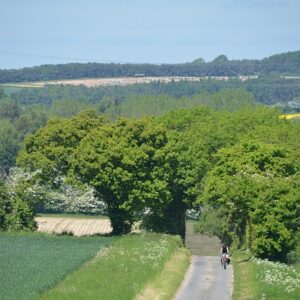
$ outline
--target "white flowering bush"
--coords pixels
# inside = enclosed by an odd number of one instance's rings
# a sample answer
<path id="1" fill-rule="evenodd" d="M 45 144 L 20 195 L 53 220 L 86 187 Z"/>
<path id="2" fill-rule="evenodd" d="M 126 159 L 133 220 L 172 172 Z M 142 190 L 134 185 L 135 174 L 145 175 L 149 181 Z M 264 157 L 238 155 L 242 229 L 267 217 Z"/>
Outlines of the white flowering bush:
<path id="1" fill-rule="evenodd" d="M 41 208 L 45 211 L 50 212 L 84 213 L 95 214 L 106 214 L 106 205 L 102 200 L 94 196 L 94 190 L 87 185 L 80 188 L 66 183 L 65 178 L 62 177 L 53 179 L 53 182 L 58 183 L 59 188 L 54 189 L 49 185 L 41 184 L 37 183 L 34 179 L 36 175 L 39 175 L 39 171 L 31 173 L 25 171 L 19 168 L 13 168 L 11 171 L 6 183 L 8 191 L 11 196 L 18 194 L 25 202 L 29 204 L 32 209 Z"/>
<path id="2" fill-rule="evenodd" d="M 259 259 L 254 258 L 252 259 L 258 267 L 256 277 L 261 281 L 271 286 L 278 287 L 282 288 L 282 291 L 289 294 L 297 291 L 300 287 L 300 274 L 298 270 L 291 266 L 282 263 Z"/>
<path id="3" fill-rule="evenodd" d="M 64 184 L 61 190 L 49 190 L 46 194 L 46 201 L 44 201 L 44 209 L 47 211 L 57 212 L 78 213 L 101 214 L 106 214 L 106 206 L 104 202 L 94 196 L 94 191 L 90 186 L 86 186 L 82 189 L 75 187 L 70 185 Z"/>

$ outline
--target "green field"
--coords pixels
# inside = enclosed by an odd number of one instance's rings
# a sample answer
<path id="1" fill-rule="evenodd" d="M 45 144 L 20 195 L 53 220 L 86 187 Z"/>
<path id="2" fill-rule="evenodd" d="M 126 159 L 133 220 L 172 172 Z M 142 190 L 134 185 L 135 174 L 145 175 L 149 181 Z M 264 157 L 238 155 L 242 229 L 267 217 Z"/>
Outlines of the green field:
<path id="1" fill-rule="evenodd" d="M 116 299 L 129 300 L 134 299 L 139 293 L 159 276 L 164 268 L 165 264 L 182 245 L 180 238 L 174 236 L 159 234 L 148 233 L 146 234 L 138 234 L 126 235 L 112 243 L 110 247 L 94 259 L 75 272 L 66 277 L 66 279 L 54 288 L 42 295 L 41 299 L 45 300 L 68 299 L 101 299 L 105 300 Z M 173 283 L 164 283 L 163 290 L 170 296 L 166 299 L 171 299 L 179 285 L 182 278 L 189 263 L 189 254 L 186 250 L 185 253 L 177 264 L 181 265 L 178 271 L 174 266 L 171 272 L 178 273 L 176 278 L 172 279 Z"/>
<path id="2" fill-rule="evenodd" d="M 0 283 L 0 300 L 33 299 L 46 290 L 54 286 L 64 278 L 69 273 L 77 269 L 86 261 L 92 258 L 98 252 L 110 243 L 111 239 L 100 237 L 85 237 L 53 236 L 41 234 L 16 234 L 0 233 L 0 266 L 1 270 Z"/>

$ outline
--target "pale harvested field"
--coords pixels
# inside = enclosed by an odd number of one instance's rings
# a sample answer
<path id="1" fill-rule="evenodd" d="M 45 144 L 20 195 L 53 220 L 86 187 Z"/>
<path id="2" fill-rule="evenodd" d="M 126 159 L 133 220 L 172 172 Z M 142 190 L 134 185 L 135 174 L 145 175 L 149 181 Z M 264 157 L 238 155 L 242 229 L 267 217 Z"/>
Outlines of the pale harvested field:
<path id="1" fill-rule="evenodd" d="M 190 77 L 168 76 L 162 76 L 160 77 L 126 77 L 104 78 L 91 78 L 81 79 L 59 80 L 47 81 L 31 82 L 17 83 L 5 84 L 3 85 L 18 87 L 31 87 L 29 88 L 38 87 L 43 87 L 46 85 L 76 85 L 74 86 L 83 85 L 88 87 L 107 86 L 123 86 L 135 84 L 139 84 L 155 82 L 169 82 L 174 81 L 176 82 L 185 80 L 190 81 L 198 81 L 203 80 L 209 78 L 203 77 Z"/>
<path id="2" fill-rule="evenodd" d="M 112 229 L 109 219 L 81 219 L 71 218 L 49 217 L 38 217 L 36 218 L 38 225 L 38 231 L 42 232 L 59 234 L 64 233 L 71 233 L 76 236 L 92 235 L 99 234 L 107 234 L 111 233 Z"/>
<path id="3" fill-rule="evenodd" d="M 185 81 L 194 81 L 213 80 L 217 80 L 226 81 L 233 78 L 239 79 L 240 81 L 250 80 L 257 77 L 255 76 L 240 76 L 236 77 L 220 76 L 205 76 L 201 77 L 185 76 L 161 76 L 157 77 L 151 76 L 145 76 L 143 77 L 124 77 L 102 78 L 87 78 L 79 79 L 61 80 L 43 81 L 33 82 L 11 83 L 3 84 L 3 86 L 18 87 L 23 88 L 39 88 L 43 87 L 47 85 L 76 85 L 74 86 L 83 85 L 88 87 L 109 86 L 123 86 L 135 84 L 141 84 L 155 82 L 164 82 L 162 83 Z"/>

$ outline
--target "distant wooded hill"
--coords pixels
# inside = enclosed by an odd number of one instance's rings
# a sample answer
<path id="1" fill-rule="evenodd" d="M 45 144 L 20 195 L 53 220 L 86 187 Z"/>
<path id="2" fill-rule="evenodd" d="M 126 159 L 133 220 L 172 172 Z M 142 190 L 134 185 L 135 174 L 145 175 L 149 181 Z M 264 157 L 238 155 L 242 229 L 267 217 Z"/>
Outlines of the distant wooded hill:
<path id="1" fill-rule="evenodd" d="M 205 62 L 201 57 L 192 62 L 180 64 L 163 64 L 159 65 L 151 64 L 118 64 L 112 63 L 108 64 L 98 63 L 73 63 L 53 65 L 44 65 L 35 67 L 16 69 L 0 70 L 0 83 L 25 82 L 34 81 L 85 78 L 106 77 L 139 76 L 230 76 L 253 75 L 265 75 L 274 74 L 300 76 L 300 51 L 295 51 L 275 55 L 259 60 L 252 60 L 248 59 L 238 60 L 229 60 L 225 55 L 221 55 L 210 62 Z"/>

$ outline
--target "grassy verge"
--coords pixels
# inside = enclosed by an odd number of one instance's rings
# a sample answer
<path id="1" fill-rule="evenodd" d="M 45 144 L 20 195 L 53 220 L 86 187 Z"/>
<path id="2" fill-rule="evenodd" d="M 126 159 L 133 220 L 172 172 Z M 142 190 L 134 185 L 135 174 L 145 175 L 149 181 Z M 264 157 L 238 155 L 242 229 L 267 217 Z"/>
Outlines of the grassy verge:
<path id="1" fill-rule="evenodd" d="M 233 300 L 252 299 L 257 299 L 257 286 L 258 284 L 256 278 L 256 272 L 254 263 L 251 262 L 251 256 L 247 253 L 243 251 L 235 251 L 232 257 L 231 261 L 233 265 L 234 271 L 234 283 Z"/>
<path id="2" fill-rule="evenodd" d="M 179 248 L 173 255 L 169 261 L 165 265 L 161 273 L 136 297 L 136 300 L 169 300 L 173 298 L 181 283 L 187 270 L 190 263 L 190 258 L 191 254 L 189 250 L 185 248 Z"/>
<path id="3" fill-rule="evenodd" d="M 66 279 L 53 289 L 45 293 L 40 299 L 103 299 L 120 299 L 124 300 L 129 299 L 134 299 L 138 293 L 162 271 L 165 264 L 181 245 L 181 240 L 177 237 L 167 235 L 146 233 L 148 234 L 134 234 L 125 236 L 115 241 L 107 250 L 104 255 L 97 256 L 96 258 L 86 264 L 80 269 L 66 277 Z"/>
<path id="4" fill-rule="evenodd" d="M 110 239 L 101 237 L 84 237 L 80 238 L 65 236 L 60 237 L 36 233 L 18 234 L 0 233 L 0 267 L 1 271 L 0 282 L 0 297 L 2 300 L 29 299 L 33 299 L 46 290 L 54 286 L 64 278 L 69 273 L 77 269 L 86 261 L 92 258 L 101 249 L 110 243 Z"/>
<path id="5" fill-rule="evenodd" d="M 258 299 L 291 300 L 295 300 L 299 299 L 300 291 L 300 269 L 299 265 L 294 267 L 278 263 L 255 259 L 251 259 L 250 254 L 242 251 L 236 251 L 233 256 L 234 278 L 234 287 L 233 300 L 242 299 Z"/>
<path id="6" fill-rule="evenodd" d="M 38 217 L 47 217 L 64 218 L 68 218 L 85 219 L 108 219 L 108 217 L 103 215 L 97 215 L 79 214 L 63 213 L 59 214 L 45 213 L 41 213 L 36 216 Z"/>

